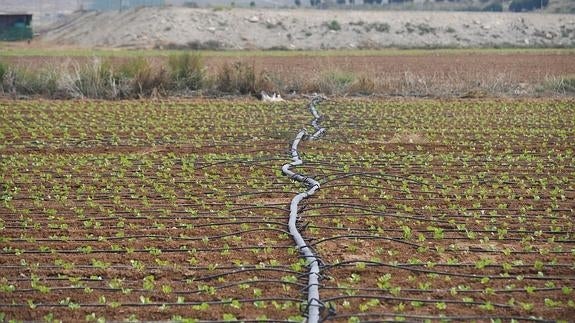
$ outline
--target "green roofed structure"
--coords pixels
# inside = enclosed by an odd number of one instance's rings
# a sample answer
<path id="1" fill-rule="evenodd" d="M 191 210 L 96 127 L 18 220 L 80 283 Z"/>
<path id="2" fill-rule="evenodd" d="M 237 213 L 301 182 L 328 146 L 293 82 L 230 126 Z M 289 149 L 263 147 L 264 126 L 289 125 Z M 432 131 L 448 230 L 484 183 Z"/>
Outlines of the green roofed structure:
<path id="1" fill-rule="evenodd" d="M 14 41 L 30 39 L 33 37 L 33 33 L 31 25 L 32 18 L 32 14 L 14 14 L 0 13 L 0 41 Z"/>

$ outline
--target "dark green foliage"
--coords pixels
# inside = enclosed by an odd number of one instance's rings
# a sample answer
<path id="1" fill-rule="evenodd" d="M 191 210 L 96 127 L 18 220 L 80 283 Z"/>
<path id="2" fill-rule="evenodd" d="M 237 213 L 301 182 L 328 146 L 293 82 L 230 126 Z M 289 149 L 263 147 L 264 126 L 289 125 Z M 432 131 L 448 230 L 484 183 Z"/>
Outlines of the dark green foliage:
<path id="1" fill-rule="evenodd" d="M 333 20 L 328 23 L 327 24 L 327 28 L 330 30 L 337 31 L 341 30 L 341 26 L 337 20 Z"/>
<path id="2" fill-rule="evenodd" d="M 4 63 L 0 61 L 0 90 L 2 89 L 3 79 L 4 81 L 4 76 L 7 72 L 7 67 Z"/>
<path id="3" fill-rule="evenodd" d="M 186 52 L 186 53 L 179 54 L 170 56 L 168 60 L 168 64 L 171 78 L 174 82 L 177 89 L 181 89 L 196 90 L 201 89 L 204 76 L 204 69 L 202 59 L 199 54 Z"/>

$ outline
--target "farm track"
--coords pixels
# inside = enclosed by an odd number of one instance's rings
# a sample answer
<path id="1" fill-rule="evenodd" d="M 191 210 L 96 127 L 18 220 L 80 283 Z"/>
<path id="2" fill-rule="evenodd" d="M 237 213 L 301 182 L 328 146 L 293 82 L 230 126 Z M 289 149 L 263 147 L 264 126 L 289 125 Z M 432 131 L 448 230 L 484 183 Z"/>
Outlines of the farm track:
<path id="1" fill-rule="evenodd" d="M 246 101 L 134 102 L 0 101 L 0 312 L 6 319 L 37 320 L 48 318 L 82 321 L 103 318 L 109 320 L 142 319 L 255 320 L 302 322 L 309 272 L 286 227 L 293 184 L 280 170 L 285 161 L 286 143 L 310 117 L 292 112 L 302 108 L 301 101 L 272 106 Z M 325 307 L 321 320 L 340 322 L 453 318 L 457 320 L 523 319 L 536 321 L 569 319 L 575 315 L 574 227 L 575 173 L 573 148 L 575 109 L 571 100 L 402 101 L 323 101 L 321 111 L 327 116 L 320 125 L 329 129 L 329 140 L 304 140 L 299 143 L 299 157 L 306 162 L 296 168 L 321 184 L 321 190 L 299 204 L 300 226 L 308 244 L 322 257 L 321 301 Z"/>

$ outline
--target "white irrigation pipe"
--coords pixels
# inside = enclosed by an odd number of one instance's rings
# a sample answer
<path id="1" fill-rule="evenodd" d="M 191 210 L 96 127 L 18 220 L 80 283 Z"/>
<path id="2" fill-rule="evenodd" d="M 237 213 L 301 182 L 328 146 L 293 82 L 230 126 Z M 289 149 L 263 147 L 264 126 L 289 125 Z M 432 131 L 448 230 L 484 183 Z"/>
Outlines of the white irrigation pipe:
<path id="1" fill-rule="evenodd" d="M 292 162 L 282 165 L 282 172 L 289 177 L 306 185 L 308 190 L 298 194 L 292 199 L 290 206 L 290 215 L 288 225 L 290 234 L 291 234 L 297 247 L 308 263 L 309 268 L 307 292 L 308 292 L 308 323 L 315 323 L 319 322 L 320 316 L 320 310 L 322 306 L 319 295 L 319 278 L 320 274 L 319 259 L 307 244 L 303 238 L 296 225 L 298 214 L 298 205 L 304 199 L 314 194 L 320 188 L 320 184 L 312 178 L 297 174 L 289 169 L 293 166 L 297 166 L 303 164 L 297 149 L 300 142 L 307 134 L 307 130 L 301 130 L 296 136 L 292 144 L 291 150 Z M 315 140 L 325 132 L 325 128 L 321 128 L 319 125 L 320 116 L 315 108 L 315 105 L 325 99 L 320 96 L 316 96 L 311 101 L 309 105 L 310 110 L 314 118 L 311 125 L 316 129 L 315 133 L 308 138 Z"/>

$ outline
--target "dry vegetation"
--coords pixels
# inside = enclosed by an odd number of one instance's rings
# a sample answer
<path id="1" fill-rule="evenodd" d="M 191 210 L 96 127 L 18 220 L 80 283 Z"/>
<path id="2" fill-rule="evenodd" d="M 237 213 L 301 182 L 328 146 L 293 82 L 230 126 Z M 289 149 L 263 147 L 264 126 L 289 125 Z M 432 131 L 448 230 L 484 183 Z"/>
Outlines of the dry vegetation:
<path id="1" fill-rule="evenodd" d="M 82 57 L 74 59 L 66 58 L 4 58 L 5 63 L 0 63 L 0 93 L 4 96 L 18 98 L 30 97 L 118 99 L 179 96 L 257 95 L 262 91 L 281 93 L 285 96 L 307 94 L 315 92 L 338 96 L 368 96 L 372 95 L 430 97 L 542 96 L 573 94 L 573 77 L 575 70 L 572 53 L 568 52 L 531 53 L 469 54 L 453 52 L 440 55 L 352 56 L 339 55 L 323 57 L 291 55 L 285 56 L 258 56 L 239 58 L 207 56 L 192 52 L 183 52 L 166 57 Z"/>

